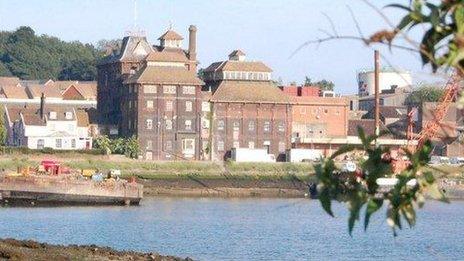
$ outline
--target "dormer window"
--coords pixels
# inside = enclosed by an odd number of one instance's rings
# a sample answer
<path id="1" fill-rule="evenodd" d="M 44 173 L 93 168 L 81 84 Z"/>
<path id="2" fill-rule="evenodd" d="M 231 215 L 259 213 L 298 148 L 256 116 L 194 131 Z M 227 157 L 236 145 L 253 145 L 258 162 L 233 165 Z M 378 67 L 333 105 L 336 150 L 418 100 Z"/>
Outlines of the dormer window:
<path id="1" fill-rule="evenodd" d="M 49 118 L 52 119 L 56 119 L 57 117 L 57 113 L 53 111 L 49 112 Z"/>
<path id="2" fill-rule="evenodd" d="M 67 120 L 71 120 L 73 118 L 72 113 L 73 112 L 65 112 L 65 117 Z"/>

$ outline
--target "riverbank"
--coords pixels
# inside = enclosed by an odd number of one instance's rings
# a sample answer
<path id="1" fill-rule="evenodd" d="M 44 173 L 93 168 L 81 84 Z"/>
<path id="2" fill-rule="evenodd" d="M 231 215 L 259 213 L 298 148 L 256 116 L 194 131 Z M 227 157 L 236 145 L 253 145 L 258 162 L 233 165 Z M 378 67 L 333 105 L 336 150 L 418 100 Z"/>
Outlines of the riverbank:
<path id="1" fill-rule="evenodd" d="M 118 251 L 108 247 L 101 247 L 93 245 L 80 246 L 76 245 L 63 246 L 61 245 L 55 245 L 28 240 L 2 239 L 0 241 L 0 260 L 75 260 L 117 260 L 121 261 L 130 260 L 144 260 L 167 261 L 179 261 L 183 260 L 187 261 L 193 259 L 187 258 L 180 258 L 172 256 L 163 256 L 157 253 L 142 253 L 130 251 Z"/>

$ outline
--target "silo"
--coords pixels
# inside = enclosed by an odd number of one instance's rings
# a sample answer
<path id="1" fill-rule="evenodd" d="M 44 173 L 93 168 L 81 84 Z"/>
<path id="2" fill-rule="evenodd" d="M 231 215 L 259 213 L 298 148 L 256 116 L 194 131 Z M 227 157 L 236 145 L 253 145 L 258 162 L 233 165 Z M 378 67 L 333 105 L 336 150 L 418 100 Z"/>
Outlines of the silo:
<path id="1" fill-rule="evenodd" d="M 412 78 L 410 73 L 406 71 L 401 71 L 390 69 L 381 69 L 379 76 L 379 88 L 380 92 L 394 88 L 398 87 L 401 88 L 408 87 L 412 85 Z M 358 80 L 357 78 L 358 86 L 358 95 L 363 96 L 374 95 L 374 70 L 363 70 L 358 73 Z"/>

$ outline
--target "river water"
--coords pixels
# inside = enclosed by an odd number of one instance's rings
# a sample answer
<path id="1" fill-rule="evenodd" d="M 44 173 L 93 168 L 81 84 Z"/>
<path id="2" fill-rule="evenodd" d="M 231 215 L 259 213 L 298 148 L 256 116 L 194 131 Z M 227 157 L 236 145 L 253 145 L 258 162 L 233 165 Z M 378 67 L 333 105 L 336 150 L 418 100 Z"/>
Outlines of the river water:
<path id="1" fill-rule="evenodd" d="M 303 199 L 228 199 L 206 198 L 145 198 L 140 207 L 73 207 L 51 208 L 0 208 L 0 238 L 12 237 L 19 239 L 32 239 L 44 242 L 64 244 L 94 244 L 113 247 L 117 249 L 134 250 L 189 257 L 199 260 L 379 260 L 449 260 L 464 259 L 464 201 L 458 201 L 447 204 L 429 201 L 418 213 L 418 223 L 414 229 L 405 229 L 399 232 L 399 236 L 394 238 L 384 219 L 384 211 L 372 216 L 372 224 L 367 232 L 356 226 L 352 239 L 347 232 L 346 209 L 340 205 L 335 206 L 337 218 L 331 218 L 322 211 L 318 201 Z"/>

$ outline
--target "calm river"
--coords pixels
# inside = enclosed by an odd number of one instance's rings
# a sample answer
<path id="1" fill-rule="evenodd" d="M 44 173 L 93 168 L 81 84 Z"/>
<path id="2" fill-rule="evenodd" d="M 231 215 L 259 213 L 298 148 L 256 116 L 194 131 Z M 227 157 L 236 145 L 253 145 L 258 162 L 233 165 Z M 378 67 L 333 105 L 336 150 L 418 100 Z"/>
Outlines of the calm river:
<path id="1" fill-rule="evenodd" d="M 371 260 L 375 259 L 390 260 L 449 260 L 464 259 L 464 201 L 447 204 L 428 202 L 424 208 L 419 211 L 418 224 L 414 229 L 406 229 L 400 232 L 397 238 L 393 237 L 384 220 L 384 211 L 373 217 L 370 229 L 365 234 L 358 226 L 352 238 L 348 236 L 347 229 L 346 211 L 339 204 L 336 208 L 337 218 L 331 218 L 322 211 L 318 201 L 301 199 L 228 199 L 196 198 L 145 198 L 141 207 L 75 207 L 53 208 L 0 208 L 0 238 L 12 237 L 19 239 L 32 239 L 45 242 L 65 244 L 95 244 L 120 249 L 156 252 L 184 257 L 188 256 L 198 260 L 309 260 L 360 259 Z"/>

